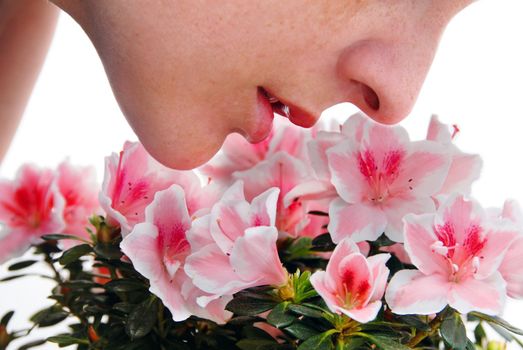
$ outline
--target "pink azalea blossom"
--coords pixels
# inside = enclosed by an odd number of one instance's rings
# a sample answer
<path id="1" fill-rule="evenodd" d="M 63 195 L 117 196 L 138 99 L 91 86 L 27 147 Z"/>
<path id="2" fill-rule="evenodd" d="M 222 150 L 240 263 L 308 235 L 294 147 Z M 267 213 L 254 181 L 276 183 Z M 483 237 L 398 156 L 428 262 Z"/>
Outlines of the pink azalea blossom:
<path id="1" fill-rule="evenodd" d="M 89 238 L 86 228 L 89 224 L 88 219 L 91 216 L 100 212 L 98 200 L 98 193 L 99 189 L 97 184 L 95 170 L 91 167 L 74 167 L 68 162 L 63 162 L 58 167 L 57 183 L 60 192 L 64 198 L 65 204 L 63 216 L 66 226 L 64 230 L 65 233 L 80 236 L 85 238 Z M 71 241 L 67 240 L 67 245 L 73 244 L 78 241 Z"/>
<path id="2" fill-rule="evenodd" d="M 12 257 L 22 253 L 33 244 L 40 242 L 40 235 L 62 232 L 65 226 L 63 217 L 64 205 L 64 199 L 57 186 L 54 172 L 48 169 L 40 169 L 31 165 L 25 165 L 20 168 L 15 181 L 0 180 L 0 222 L 4 226 L 0 235 L 0 264 Z"/>
<path id="3" fill-rule="evenodd" d="M 401 263 L 406 264 L 412 264 L 412 263 L 408 254 L 405 249 L 403 244 L 399 243 L 395 243 L 395 244 L 389 246 L 385 246 L 380 248 L 380 251 L 390 253 L 392 253 Z"/>
<path id="4" fill-rule="evenodd" d="M 185 233 L 191 228 L 191 219 L 187 206 L 184 191 L 179 185 L 173 185 L 167 189 L 156 193 L 153 202 L 145 208 L 145 222 L 135 225 L 133 229 L 123 240 L 121 244 L 121 249 L 131 260 L 135 269 L 150 281 L 150 291 L 160 298 L 166 307 L 170 310 L 175 321 L 182 321 L 193 315 L 213 320 L 219 323 L 224 323 L 232 314 L 225 310 L 225 305 L 232 297 L 226 296 L 212 300 L 204 309 L 195 302 L 199 297 L 208 295 L 194 285 L 183 269 L 186 259 L 191 249 Z"/>
<path id="5" fill-rule="evenodd" d="M 435 114 L 431 119 L 427 134 L 427 140 L 434 141 L 446 146 L 449 152 L 452 156 L 452 160 L 448 174 L 438 194 L 444 194 L 461 193 L 466 195 L 470 194 L 472 183 L 479 178 L 482 166 L 482 160 L 480 156 L 475 154 L 468 154 L 461 151 L 452 142 L 459 131 L 458 126 L 453 126 L 452 130 L 446 125 L 440 122 Z"/>
<path id="6" fill-rule="evenodd" d="M 450 163 L 450 158 L 444 146 L 432 141 L 411 142 L 405 130 L 398 126 L 393 127 L 381 125 L 365 118 L 363 126 L 353 129 L 352 136 L 326 151 L 332 178 L 332 182 L 340 198 L 332 200 L 329 211 L 330 215 L 329 231 L 335 243 L 348 236 L 357 241 L 377 239 L 383 232 L 393 241 L 402 242 L 402 217 L 409 213 L 419 213 L 434 212 L 435 204 L 431 197 L 439 191 L 447 175 Z"/>
<path id="7" fill-rule="evenodd" d="M 517 239 L 509 247 L 503 260 L 499 268 L 499 270 L 504 279 L 507 283 L 507 295 L 513 298 L 523 299 L 523 213 L 518 203 L 513 200 L 507 200 L 504 205 L 502 210 L 498 217 L 503 220 L 508 220 L 515 224 L 519 232 Z"/>
<path id="8" fill-rule="evenodd" d="M 195 220 L 194 225 L 198 229 L 189 231 L 188 238 L 189 242 L 199 242 L 198 246 L 187 259 L 185 269 L 195 285 L 208 293 L 213 294 L 213 298 L 202 297 L 198 300 L 202 306 L 214 298 L 224 295 L 231 295 L 245 288 L 263 285 L 284 285 L 287 281 L 287 273 L 280 262 L 276 245 L 278 233 L 275 227 L 276 203 L 278 196 L 278 189 L 270 189 L 256 197 L 250 203 L 245 200 L 242 182 L 236 182 L 224 195 L 222 199 L 213 207 L 210 214 Z M 207 234 L 203 227 L 208 223 Z M 206 241 L 211 243 L 203 245 Z"/>
<path id="9" fill-rule="evenodd" d="M 213 181 L 217 181 L 226 185 L 232 184 L 235 180 L 233 174 L 237 171 L 242 171 L 247 170 L 276 153 L 281 151 L 301 159 L 305 159 L 306 155 L 305 146 L 310 137 L 311 132 L 307 130 L 294 125 L 286 118 L 275 116 L 273 129 L 268 137 L 259 143 L 251 144 L 242 136 L 238 134 L 232 134 L 228 136 L 219 154 L 207 164 L 201 167 L 201 172 Z"/>
<path id="10" fill-rule="evenodd" d="M 203 208 L 210 207 L 214 199 L 210 190 L 203 194 L 200 182 L 196 174 L 191 171 L 179 171 L 166 168 L 151 157 L 140 143 L 125 142 L 123 152 L 106 157 L 105 170 L 105 175 L 99 199 L 102 207 L 106 212 L 112 223 L 120 226 L 124 236 L 131 231 L 134 225 L 144 221 L 144 208 L 152 202 L 155 193 L 168 188 L 174 184 L 180 185 L 184 190 L 188 198 L 187 206 L 191 215 Z"/>
<path id="11" fill-rule="evenodd" d="M 518 234 L 513 225 L 491 220 L 474 200 L 465 200 L 462 196 L 453 196 L 443 203 L 435 214 L 409 215 L 405 216 L 405 248 L 417 270 L 402 270 L 395 274 L 389 284 L 386 294 L 386 301 L 395 314 L 431 314 L 440 312 L 447 304 L 464 314 L 473 311 L 478 311 L 492 315 L 501 313 L 506 297 L 506 284 L 498 270 L 507 249 Z"/>
<path id="12" fill-rule="evenodd" d="M 372 321 L 377 315 L 382 305 L 381 299 L 385 291 L 389 270 L 385 265 L 390 256 L 389 254 L 379 254 L 366 258 L 359 251 L 356 245 L 350 239 L 344 239 L 336 246 L 325 271 L 315 272 L 310 279 L 311 283 L 318 293 L 324 300 L 331 311 L 340 314 L 344 314 L 357 321 L 363 323 Z"/>
<path id="13" fill-rule="evenodd" d="M 277 203 L 276 226 L 280 232 L 292 237 L 305 236 L 314 237 L 326 231 L 321 227 L 327 224 L 327 218 L 315 215 L 309 215 L 308 212 L 313 210 L 322 211 L 328 211 L 328 203 L 318 201 L 302 200 L 298 198 L 289 203 L 285 203 L 285 196 L 297 186 L 310 178 L 311 174 L 311 170 L 305 162 L 284 152 L 278 152 L 249 170 L 235 173 L 234 177 L 241 180 L 245 183 L 245 189 L 246 197 L 250 199 L 271 188 L 275 187 L 279 189 L 280 193 Z"/>

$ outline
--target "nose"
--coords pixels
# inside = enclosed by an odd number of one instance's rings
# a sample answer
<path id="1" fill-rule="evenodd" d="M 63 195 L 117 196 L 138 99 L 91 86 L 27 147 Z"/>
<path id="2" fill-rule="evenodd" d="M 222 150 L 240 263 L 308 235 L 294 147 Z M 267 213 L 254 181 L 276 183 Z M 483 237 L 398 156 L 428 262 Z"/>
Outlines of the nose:
<path id="1" fill-rule="evenodd" d="M 354 104 L 365 113 L 380 123 L 389 124 L 397 123 L 410 113 L 416 100 L 434 56 L 438 38 L 432 40 L 427 39 L 414 43 L 390 43 L 368 40 L 358 42 L 344 49 L 340 54 L 337 65 L 337 73 L 348 85 L 346 100 Z"/>

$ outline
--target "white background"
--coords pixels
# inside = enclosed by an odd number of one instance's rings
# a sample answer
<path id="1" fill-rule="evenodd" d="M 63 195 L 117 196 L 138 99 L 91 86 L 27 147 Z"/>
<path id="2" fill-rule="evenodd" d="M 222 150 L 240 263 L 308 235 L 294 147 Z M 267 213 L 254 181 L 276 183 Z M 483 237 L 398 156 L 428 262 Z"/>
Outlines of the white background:
<path id="1" fill-rule="evenodd" d="M 455 18 L 448 27 L 433 66 L 413 113 L 403 122 L 415 140 L 424 137 L 429 118 L 432 113 L 438 113 L 445 122 L 458 124 L 462 132 L 456 141 L 463 150 L 481 154 L 484 159 L 482 178 L 474 185 L 473 194 L 486 206 L 500 206 L 507 197 L 523 200 L 523 0 L 482 0 L 472 5 Z M 95 165 L 101 179 L 103 168 L 103 157 L 114 151 L 118 151 L 126 139 L 136 139 L 116 104 L 96 53 L 84 33 L 68 16 L 62 15 L 49 55 L 12 146 L 0 169 L 1 176 L 12 177 L 20 165 L 26 162 L 33 162 L 45 166 L 54 166 L 68 156 L 74 163 Z M 45 298 L 49 291 L 49 284 L 37 278 L 0 284 L 0 315 L 11 309 L 17 309 L 12 325 L 23 327 L 28 316 L 46 302 Z M 523 328 L 523 301 L 510 301 L 504 317 Z M 355 109 L 348 105 L 341 105 L 329 110 L 323 118 L 347 116 Z M 0 276 L 5 276 L 5 267 L 0 269 Z M 55 348 L 49 344 L 42 348 Z"/>

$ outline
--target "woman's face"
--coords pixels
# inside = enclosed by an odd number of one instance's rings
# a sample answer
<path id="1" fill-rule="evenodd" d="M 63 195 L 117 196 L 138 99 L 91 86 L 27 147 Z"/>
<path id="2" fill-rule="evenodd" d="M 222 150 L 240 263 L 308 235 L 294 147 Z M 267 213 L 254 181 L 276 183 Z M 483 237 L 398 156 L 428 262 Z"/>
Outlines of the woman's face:
<path id="1" fill-rule="evenodd" d="M 86 0 L 55 0 L 57 4 L 72 15 L 88 34 L 100 55 L 116 97 L 125 116 L 148 151 L 162 163 L 175 168 L 185 169 L 198 166 L 213 156 L 229 133 L 239 132 L 252 142 L 263 140 L 271 129 L 273 109 L 280 113 L 285 110 L 293 123 L 306 127 L 312 127 L 324 109 L 341 102 L 351 102 L 377 121 L 384 123 L 396 123 L 410 112 L 434 55 L 442 31 L 452 16 L 472 1 L 468 0 L 275 0 L 254 1 L 238 0 L 114 0 L 108 1 Z"/>

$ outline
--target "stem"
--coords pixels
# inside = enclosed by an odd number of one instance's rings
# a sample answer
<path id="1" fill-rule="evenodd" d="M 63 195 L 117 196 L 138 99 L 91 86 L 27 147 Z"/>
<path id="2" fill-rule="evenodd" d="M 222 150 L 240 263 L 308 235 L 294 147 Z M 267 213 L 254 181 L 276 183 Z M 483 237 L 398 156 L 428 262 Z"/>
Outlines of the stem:
<path id="1" fill-rule="evenodd" d="M 426 338 L 433 335 L 440 327 L 442 322 L 443 322 L 444 317 L 443 316 L 447 314 L 447 309 L 444 309 L 442 312 L 438 313 L 434 319 L 429 323 L 430 329 L 431 327 L 430 331 L 421 331 L 416 334 L 410 341 L 407 345 L 411 348 L 413 348 Z"/>

